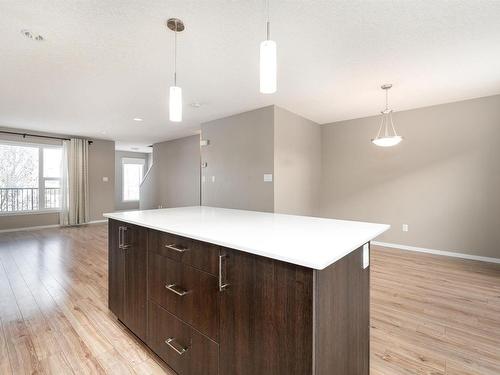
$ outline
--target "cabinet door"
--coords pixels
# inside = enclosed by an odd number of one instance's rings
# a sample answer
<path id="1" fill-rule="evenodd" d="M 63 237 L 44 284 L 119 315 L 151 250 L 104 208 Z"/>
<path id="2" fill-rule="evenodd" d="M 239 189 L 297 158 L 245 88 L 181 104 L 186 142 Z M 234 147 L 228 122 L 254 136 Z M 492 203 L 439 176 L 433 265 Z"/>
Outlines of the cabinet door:
<path id="1" fill-rule="evenodd" d="M 124 266 L 125 256 L 123 251 L 120 247 L 121 235 L 122 231 L 121 227 L 123 224 L 115 220 L 108 220 L 108 305 L 110 310 L 116 315 L 118 319 L 123 320 L 124 284 Z"/>
<path id="2" fill-rule="evenodd" d="M 307 268 L 231 250 L 223 249 L 227 255 L 221 263 L 222 284 L 229 284 L 220 294 L 220 348 L 219 375 L 283 375 L 308 375 L 312 374 L 313 290 L 313 271 Z"/>
<path id="3" fill-rule="evenodd" d="M 122 322 L 144 342 L 146 338 L 147 308 L 147 287 L 146 283 L 147 275 L 147 229 L 142 227 L 126 224 L 123 236 L 124 252 L 125 256 L 124 273 L 124 279 L 125 285 L 124 289 L 123 318 Z"/>

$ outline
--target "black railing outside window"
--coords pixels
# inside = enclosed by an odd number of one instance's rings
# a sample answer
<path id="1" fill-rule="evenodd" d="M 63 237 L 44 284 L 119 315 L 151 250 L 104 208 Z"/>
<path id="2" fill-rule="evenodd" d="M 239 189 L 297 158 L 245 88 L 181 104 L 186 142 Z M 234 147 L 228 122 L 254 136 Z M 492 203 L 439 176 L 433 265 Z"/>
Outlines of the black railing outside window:
<path id="1" fill-rule="evenodd" d="M 0 188 L 0 213 L 5 212 L 18 212 L 60 208 L 61 204 L 61 188 L 45 188 L 43 192 L 44 200 L 44 205 L 40 207 L 40 196 L 38 188 Z"/>

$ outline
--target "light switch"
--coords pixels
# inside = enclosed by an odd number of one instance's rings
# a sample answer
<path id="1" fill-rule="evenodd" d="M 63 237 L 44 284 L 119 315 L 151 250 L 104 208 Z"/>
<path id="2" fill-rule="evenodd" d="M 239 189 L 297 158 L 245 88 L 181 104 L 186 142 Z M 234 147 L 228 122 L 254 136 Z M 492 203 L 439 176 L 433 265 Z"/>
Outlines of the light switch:
<path id="1" fill-rule="evenodd" d="M 109 181 L 108 177 L 104 176 L 103 178 L 102 176 L 102 181 L 104 182 L 108 182 Z"/>
<path id="2" fill-rule="evenodd" d="M 214 183 L 216 178 L 214 177 L 216 176 L 211 176 L 211 180 L 213 184 Z"/>
<path id="3" fill-rule="evenodd" d="M 370 254 L 369 243 L 366 243 L 363 247 L 363 257 L 362 261 L 363 265 L 363 269 L 366 269 L 370 264 Z"/>
<path id="4" fill-rule="evenodd" d="M 264 174 L 264 182 L 272 182 L 273 180 L 273 175 L 271 174 Z"/>
<path id="5" fill-rule="evenodd" d="M 206 179 L 206 178 L 203 174 L 202 179 L 202 183 L 205 183 Z"/>

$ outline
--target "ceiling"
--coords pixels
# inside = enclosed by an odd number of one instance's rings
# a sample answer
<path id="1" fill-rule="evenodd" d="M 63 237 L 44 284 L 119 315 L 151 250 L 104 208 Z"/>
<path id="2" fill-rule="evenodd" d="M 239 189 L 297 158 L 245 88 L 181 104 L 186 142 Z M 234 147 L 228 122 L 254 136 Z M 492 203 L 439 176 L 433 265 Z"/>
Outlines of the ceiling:
<path id="1" fill-rule="evenodd" d="M 449 1 L 426 0 L 388 1 L 383 0 L 347 1 L 270 0 L 271 36 L 278 44 L 278 92 L 273 95 L 260 95 L 258 85 L 259 42 L 265 37 L 264 1 L 170 0 L 2 0 L 0 16 L 0 125 L 4 126 L 117 140 L 118 149 L 142 148 L 152 143 L 197 133 L 202 122 L 271 104 L 279 105 L 319 123 L 375 115 L 383 106 L 383 94 L 379 87 L 384 82 L 394 83 L 389 101 L 396 111 L 500 93 L 500 1 L 489 0 Z M 178 82 L 184 93 L 184 120 L 181 124 L 168 122 L 168 86 L 172 84 L 173 68 L 173 34 L 165 28 L 165 21 L 171 17 L 182 18 L 187 29 L 178 36 Z M 20 29 L 28 29 L 43 36 L 45 41 L 37 42 L 21 36 Z M 198 109 L 190 103 L 202 103 Z M 135 117 L 143 118 L 142 122 L 133 121 Z"/>

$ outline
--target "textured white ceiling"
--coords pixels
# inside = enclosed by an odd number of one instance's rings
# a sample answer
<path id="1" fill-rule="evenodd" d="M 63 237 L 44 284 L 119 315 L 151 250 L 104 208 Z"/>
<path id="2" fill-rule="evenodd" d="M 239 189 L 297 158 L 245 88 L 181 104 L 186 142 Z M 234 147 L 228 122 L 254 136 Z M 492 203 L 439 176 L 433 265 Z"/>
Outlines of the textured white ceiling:
<path id="1" fill-rule="evenodd" d="M 170 0 L 0 0 L 0 125 L 30 129 L 114 139 L 124 148 L 194 134 L 202 122 L 270 104 L 276 104 L 320 123 L 376 114 L 383 106 L 383 94 L 378 86 L 385 82 L 392 82 L 391 105 L 399 110 L 500 93 L 500 1 L 490 0 L 323 1 L 271 0 L 272 37 L 278 43 L 278 93 L 270 96 L 260 95 L 258 88 L 258 59 L 259 43 L 265 35 L 264 1 Z M 164 28 L 165 20 L 176 16 L 184 20 L 187 29 L 179 36 L 178 81 L 184 92 L 184 120 L 181 124 L 168 122 L 167 92 L 172 81 L 173 61 L 173 35 Z M 20 29 L 29 29 L 44 36 L 46 40 L 40 43 L 28 40 L 20 34 Z M 188 105 L 193 102 L 204 103 L 197 110 Z M 144 122 L 134 122 L 133 117 L 142 117 Z"/>

